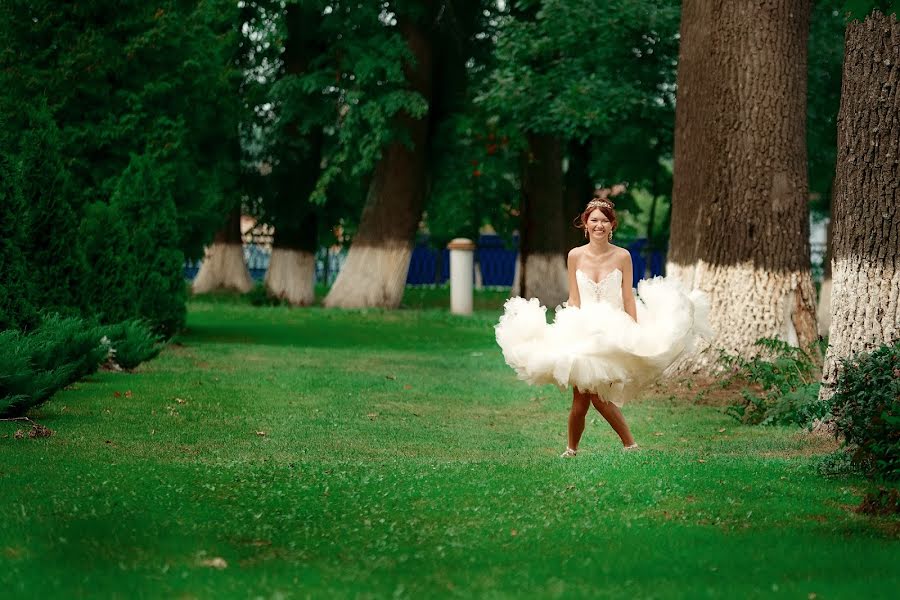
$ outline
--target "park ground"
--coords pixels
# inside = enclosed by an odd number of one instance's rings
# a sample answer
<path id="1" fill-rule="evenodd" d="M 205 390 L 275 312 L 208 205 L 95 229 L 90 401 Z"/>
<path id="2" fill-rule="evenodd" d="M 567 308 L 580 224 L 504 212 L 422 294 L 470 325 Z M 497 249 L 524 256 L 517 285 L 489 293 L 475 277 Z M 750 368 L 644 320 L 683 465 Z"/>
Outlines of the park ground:
<path id="1" fill-rule="evenodd" d="M 866 485 L 860 478 L 825 478 L 820 468 L 837 443 L 793 428 L 741 426 L 723 412 L 730 392 L 686 381 L 661 384 L 624 409 L 643 450 L 626 454 L 598 414 L 591 414 L 578 458 L 562 460 L 569 396 L 553 388 L 531 388 L 516 380 L 492 339 L 503 293 L 480 293 L 473 317 L 450 316 L 445 309 L 446 290 L 409 290 L 403 310 L 390 312 L 256 307 L 231 297 L 196 299 L 189 304 L 188 328 L 155 359 L 131 373 L 102 372 L 60 393 L 30 416 L 55 432 L 50 438 L 15 437 L 28 423 L 0 423 L 0 483 L 4 508 L 0 528 L 0 590 L 9 598 L 401 598 L 405 597 L 678 598 L 890 598 L 900 589 L 900 520 L 855 513 Z"/>

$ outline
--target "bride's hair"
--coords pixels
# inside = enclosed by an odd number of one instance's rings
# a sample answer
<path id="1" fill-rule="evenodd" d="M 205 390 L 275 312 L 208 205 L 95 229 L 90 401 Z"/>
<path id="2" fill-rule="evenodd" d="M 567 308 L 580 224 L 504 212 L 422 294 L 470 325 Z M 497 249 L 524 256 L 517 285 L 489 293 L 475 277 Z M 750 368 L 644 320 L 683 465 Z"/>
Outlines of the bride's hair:
<path id="1" fill-rule="evenodd" d="M 575 227 L 586 231 L 587 221 L 590 215 L 594 210 L 599 209 L 610 221 L 612 225 L 612 232 L 617 229 L 618 223 L 612 200 L 601 195 L 598 190 L 590 202 L 588 202 L 584 210 L 573 221 Z"/>

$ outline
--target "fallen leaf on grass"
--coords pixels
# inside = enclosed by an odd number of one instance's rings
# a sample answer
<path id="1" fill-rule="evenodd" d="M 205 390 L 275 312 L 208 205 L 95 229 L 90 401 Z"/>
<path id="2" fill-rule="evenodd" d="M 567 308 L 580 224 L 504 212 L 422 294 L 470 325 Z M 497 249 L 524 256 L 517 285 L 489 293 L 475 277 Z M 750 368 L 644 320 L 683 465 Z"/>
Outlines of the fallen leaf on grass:
<path id="1" fill-rule="evenodd" d="M 404 390 L 408 390 L 412 389 L 412 386 L 408 384 L 405 384 L 403 387 Z"/>
<path id="2" fill-rule="evenodd" d="M 184 399 L 178 398 L 176 396 L 175 401 L 179 404 L 185 404 L 186 402 Z"/>
<path id="3" fill-rule="evenodd" d="M 657 437 L 664 435 L 664 433 L 662 432 L 654 432 L 654 436 L 658 436 Z"/>
<path id="4" fill-rule="evenodd" d="M 370 420 L 374 420 L 380 415 L 377 413 L 368 413 L 367 416 Z"/>
<path id="5" fill-rule="evenodd" d="M 718 429 L 718 433 L 724 433 L 726 430 L 726 428 L 720 428 L 722 429 Z"/>
<path id="6" fill-rule="evenodd" d="M 122 394 L 118 391 L 115 391 L 114 393 L 114 397 L 116 398 L 120 398 Z"/>
<path id="7" fill-rule="evenodd" d="M 385 378 L 389 380 L 396 380 L 396 376 L 392 375 L 385 375 Z"/>
<path id="8" fill-rule="evenodd" d="M 258 436 L 263 437 L 267 436 L 267 432 L 265 431 L 263 431 L 259 430 L 261 431 L 257 431 L 254 433 Z"/>
<path id="9" fill-rule="evenodd" d="M 697 463 L 704 463 L 707 461 L 703 459 L 698 459 Z"/>
<path id="10" fill-rule="evenodd" d="M 45 426 L 38 424 L 33 424 L 31 431 L 29 433 L 29 438 L 35 438 L 48 437 L 52 436 L 54 432 L 50 429 Z"/>
<path id="11" fill-rule="evenodd" d="M 17 439 L 22 439 L 25 435 L 23 430 L 19 429 L 14 433 L 14 438 Z"/>
<path id="12" fill-rule="evenodd" d="M 132 392 L 129 390 L 125 392 L 125 397 L 128 398 L 132 398 Z"/>
<path id="13" fill-rule="evenodd" d="M 515 529 L 511 529 L 510 534 L 513 537 L 517 536 L 518 534 L 517 530 Z"/>
<path id="14" fill-rule="evenodd" d="M 227 561 L 220 557 L 215 557 L 210 559 L 206 559 L 200 562 L 204 566 L 205 566 L 217 569 L 224 569 L 228 567 Z"/>

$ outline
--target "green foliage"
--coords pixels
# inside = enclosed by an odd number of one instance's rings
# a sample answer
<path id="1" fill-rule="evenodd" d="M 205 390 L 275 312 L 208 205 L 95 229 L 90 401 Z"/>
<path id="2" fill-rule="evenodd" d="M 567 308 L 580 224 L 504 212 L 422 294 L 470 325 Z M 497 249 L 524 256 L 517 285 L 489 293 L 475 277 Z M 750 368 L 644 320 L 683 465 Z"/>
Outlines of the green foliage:
<path id="1" fill-rule="evenodd" d="M 101 341 L 101 329 L 80 319 L 54 315 L 45 318 L 37 329 L 28 334 L 11 330 L 0 332 L 0 414 L 6 417 L 22 415 L 29 409 L 46 401 L 57 391 L 95 371 L 107 355 L 107 348 Z"/>
<path id="2" fill-rule="evenodd" d="M 245 296 L 252 306 L 276 306 L 285 304 L 285 301 L 274 296 L 270 295 L 264 283 L 258 282 Z"/>
<path id="3" fill-rule="evenodd" d="M 137 288 L 132 273 L 135 266 L 135 257 L 129 252 L 130 236 L 126 225 L 118 211 L 104 202 L 96 202 L 86 206 L 79 231 L 81 239 L 79 250 L 85 268 L 82 284 L 82 292 L 85 304 L 101 323 L 116 323 L 133 317 L 137 312 Z"/>
<path id="4" fill-rule="evenodd" d="M 821 214 L 828 214 L 834 177 L 837 146 L 837 119 L 840 101 L 844 44 L 844 33 L 846 22 L 842 8 L 843 0 L 821 0 L 813 4 L 810 26 L 808 49 L 807 137 L 809 189 L 818 199 L 810 207 Z"/>
<path id="5" fill-rule="evenodd" d="M 21 176 L 17 179 L 25 205 L 27 238 L 21 247 L 27 262 L 35 300 L 43 311 L 59 311 L 76 315 L 80 310 L 82 301 L 80 283 L 83 279 L 82 264 L 75 250 L 78 246 L 78 220 L 71 203 L 75 194 L 72 188 L 68 171 L 60 154 L 60 133 L 45 103 L 40 103 L 27 113 L 28 126 L 20 141 L 18 164 Z"/>
<path id="6" fill-rule="evenodd" d="M 108 349 L 109 356 L 121 369 L 132 370 L 140 364 L 156 357 L 162 349 L 162 338 L 156 334 L 148 323 L 138 319 L 134 319 L 103 327 L 104 341 Z"/>
<path id="7" fill-rule="evenodd" d="M 859 353 L 842 362 L 842 366 L 830 404 L 837 432 L 852 450 L 856 459 L 871 476 L 889 479 L 900 479 L 900 341 L 882 346 L 870 353 Z"/>
<path id="8" fill-rule="evenodd" d="M 11 141 L 3 115 L 3 106 L 0 102 L 0 216 L 0 298 L 0 331 L 8 329 L 26 329 L 32 327 L 37 321 L 37 313 L 33 305 L 34 294 L 32 281 L 28 274 L 27 265 L 22 249 L 26 242 L 29 223 L 28 213 L 22 197 L 21 188 L 17 182 L 19 174 L 14 157 L 10 151 Z"/>
<path id="9" fill-rule="evenodd" d="M 845 13 L 849 19 L 863 20 L 868 15 L 877 9 L 884 14 L 897 14 L 900 9 L 900 0 L 844 0 L 843 4 Z"/>
<path id="10" fill-rule="evenodd" d="M 59 153 L 72 177 L 70 201 L 77 214 L 85 204 L 109 199 L 132 154 L 149 154 L 168 170 L 169 191 L 178 209 L 176 245 L 191 256 L 198 256 L 221 220 L 223 199 L 236 196 L 235 179 L 239 164 L 238 127 L 241 105 L 237 92 L 242 74 L 233 59 L 237 46 L 237 3 L 227 0 L 196 2 L 167 1 L 157 4 L 129 0 L 118 3 L 111 13 L 108 3 L 91 0 L 65 4 L 48 0 L 8 0 L 0 6 L 0 106 L 14 107 L 33 104 L 35 98 L 46 98 L 50 114 L 59 126 Z M 19 110 L 8 124 L 15 131 L 26 131 L 28 119 Z"/>
<path id="11" fill-rule="evenodd" d="M 748 386 L 741 389 L 741 401 L 729 407 L 726 412 L 742 423 L 756 425 L 787 425 L 794 424 L 804 426 L 826 415 L 827 406 L 818 400 L 820 364 L 824 342 L 816 342 L 806 349 L 799 348 L 781 340 L 772 338 L 761 338 L 753 344 L 761 351 L 750 359 L 722 353 L 719 360 L 728 373 L 723 383 L 725 387 L 738 383 Z"/>
<path id="12" fill-rule="evenodd" d="M 150 322 L 156 331 L 169 337 L 184 325 L 186 296 L 183 278 L 184 257 L 177 245 L 176 212 L 169 182 L 151 159 L 143 156 L 133 156 L 130 164 L 120 179 L 111 199 L 110 206 L 121 220 L 128 235 L 128 245 L 124 249 L 133 261 L 126 271 L 132 282 L 137 316 Z"/>

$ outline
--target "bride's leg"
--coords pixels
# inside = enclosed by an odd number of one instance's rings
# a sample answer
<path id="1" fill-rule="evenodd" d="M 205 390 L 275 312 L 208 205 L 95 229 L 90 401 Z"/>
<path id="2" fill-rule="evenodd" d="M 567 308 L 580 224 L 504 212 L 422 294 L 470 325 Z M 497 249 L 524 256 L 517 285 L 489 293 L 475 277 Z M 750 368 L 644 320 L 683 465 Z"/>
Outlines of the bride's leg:
<path id="1" fill-rule="evenodd" d="M 576 451 L 585 427 L 585 418 L 590 406 L 590 402 L 589 395 L 580 392 L 576 387 L 573 392 L 573 401 L 568 420 L 568 448 Z"/>
<path id="2" fill-rule="evenodd" d="M 590 394 L 590 401 L 612 427 L 619 436 L 624 446 L 631 446 L 636 443 L 625 420 L 624 416 L 619 408 L 611 402 L 605 401 L 596 394 Z"/>

